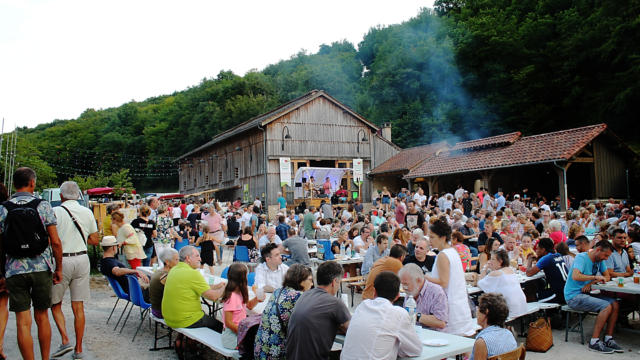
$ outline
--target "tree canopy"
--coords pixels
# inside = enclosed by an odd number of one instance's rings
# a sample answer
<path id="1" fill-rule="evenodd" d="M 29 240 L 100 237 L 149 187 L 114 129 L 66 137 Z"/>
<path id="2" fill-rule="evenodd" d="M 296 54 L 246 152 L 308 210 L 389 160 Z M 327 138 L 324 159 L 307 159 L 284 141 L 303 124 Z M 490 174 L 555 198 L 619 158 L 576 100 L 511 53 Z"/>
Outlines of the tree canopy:
<path id="1" fill-rule="evenodd" d="M 104 179 L 125 169 L 137 188 L 173 191 L 177 184 L 177 166 L 171 159 L 207 142 L 219 133 L 313 89 L 323 89 L 376 124 L 392 122 L 394 142 L 403 148 L 443 140 L 463 140 L 518 130 L 530 134 L 604 122 L 637 150 L 638 140 L 632 135 L 640 133 L 640 123 L 634 120 L 640 109 L 640 0 L 604 1 L 535 0 L 515 1 L 493 0 L 437 0 L 433 9 L 424 9 L 416 16 L 400 24 L 371 28 L 357 47 L 345 40 L 323 45 L 314 53 L 301 51 L 287 59 L 241 76 L 226 70 L 185 90 L 107 109 L 88 109 L 76 119 L 55 121 L 32 128 L 19 128 L 17 165 L 31 166 L 37 169 L 41 186 L 55 184 L 72 177 Z"/>

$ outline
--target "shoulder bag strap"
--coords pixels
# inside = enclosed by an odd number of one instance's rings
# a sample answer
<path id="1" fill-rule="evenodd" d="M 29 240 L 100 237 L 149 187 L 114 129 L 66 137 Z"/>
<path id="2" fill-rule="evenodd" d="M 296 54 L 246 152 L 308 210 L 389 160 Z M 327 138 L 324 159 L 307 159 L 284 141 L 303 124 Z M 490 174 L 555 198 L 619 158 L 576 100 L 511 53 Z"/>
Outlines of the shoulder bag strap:
<path id="1" fill-rule="evenodd" d="M 75 226 L 78 230 L 80 233 L 85 245 L 87 245 L 87 242 L 83 232 L 77 221 L 70 211 L 65 206 L 61 205 L 61 206 L 69 215 Z"/>

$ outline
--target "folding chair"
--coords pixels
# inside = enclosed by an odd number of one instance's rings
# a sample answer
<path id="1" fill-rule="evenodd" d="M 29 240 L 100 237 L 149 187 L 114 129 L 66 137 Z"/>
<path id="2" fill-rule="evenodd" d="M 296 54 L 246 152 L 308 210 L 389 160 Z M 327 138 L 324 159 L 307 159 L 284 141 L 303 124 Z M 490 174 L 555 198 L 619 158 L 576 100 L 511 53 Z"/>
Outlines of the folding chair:
<path id="1" fill-rule="evenodd" d="M 115 331 L 125 312 L 127 308 L 130 303 L 130 299 L 128 294 L 124 292 L 118 281 L 109 277 L 106 277 L 117 298 L 117 299 L 108 318 L 106 323 L 108 324 L 109 321 L 116 308 L 117 305 L 120 299 L 126 301 L 125 307 L 122 312 L 114 328 L 114 332 Z"/>
<path id="2" fill-rule="evenodd" d="M 255 278 L 256 274 L 255 272 L 251 272 L 247 274 L 247 276 L 248 286 L 251 287 L 255 282 Z"/>
<path id="3" fill-rule="evenodd" d="M 249 252 L 247 247 L 245 246 L 236 246 L 234 252 L 233 262 L 239 261 L 237 262 L 250 262 Z"/>

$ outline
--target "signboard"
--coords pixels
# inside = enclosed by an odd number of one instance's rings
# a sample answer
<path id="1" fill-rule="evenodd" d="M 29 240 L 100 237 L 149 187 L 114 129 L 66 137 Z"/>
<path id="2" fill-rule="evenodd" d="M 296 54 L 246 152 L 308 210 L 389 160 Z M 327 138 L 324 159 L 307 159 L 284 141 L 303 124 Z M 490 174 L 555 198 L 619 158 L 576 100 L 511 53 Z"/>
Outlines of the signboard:
<path id="1" fill-rule="evenodd" d="M 249 184 L 244 184 L 243 187 L 243 202 L 248 202 L 250 201 Z"/>
<path id="2" fill-rule="evenodd" d="M 353 181 L 359 186 L 362 184 L 364 175 L 363 170 L 363 160 L 361 159 L 353 159 Z"/>
<path id="3" fill-rule="evenodd" d="M 280 168 L 280 186 L 282 187 L 286 185 L 291 187 L 291 163 L 290 158 L 286 157 L 281 157 L 279 158 Z"/>

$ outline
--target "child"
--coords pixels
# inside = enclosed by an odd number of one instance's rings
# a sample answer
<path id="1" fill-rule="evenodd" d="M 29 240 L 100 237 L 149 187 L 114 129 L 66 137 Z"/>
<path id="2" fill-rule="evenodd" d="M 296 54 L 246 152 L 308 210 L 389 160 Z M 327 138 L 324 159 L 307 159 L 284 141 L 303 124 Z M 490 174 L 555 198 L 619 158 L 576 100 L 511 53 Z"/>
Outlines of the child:
<path id="1" fill-rule="evenodd" d="M 210 274 L 214 274 L 214 263 L 213 252 L 214 250 L 213 235 L 209 233 L 209 226 L 206 224 L 202 224 L 202 235 L 196 240 L 195 246 L 201 246 L 201 263 L 203 267 L 205 264 L 209 266 Z"/>
<path id="2" fill-rule="evenodd" d="M 233 263 L 229 268 L 227 276 L 228 280 L 222 297 L 224 318 L 223 317 L 224 328 L 222 335 L 222 343 L 225 348 L 232 349 L 237 349 L 237 332 L 240 321 L 246 318 L 246 309 L 252 309 L 265 298 L 259 299 L 255 297 L 249 301 L 247 277 L 247 266 L 241 263 Z"/>

